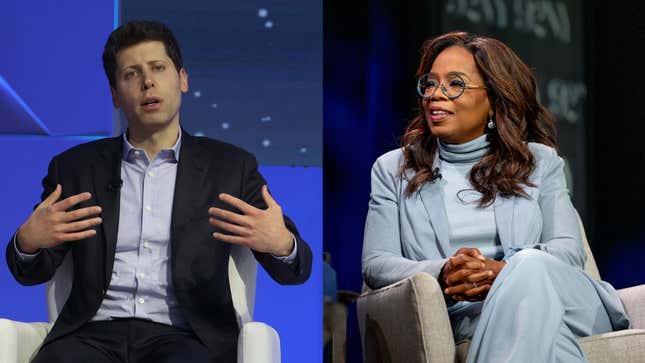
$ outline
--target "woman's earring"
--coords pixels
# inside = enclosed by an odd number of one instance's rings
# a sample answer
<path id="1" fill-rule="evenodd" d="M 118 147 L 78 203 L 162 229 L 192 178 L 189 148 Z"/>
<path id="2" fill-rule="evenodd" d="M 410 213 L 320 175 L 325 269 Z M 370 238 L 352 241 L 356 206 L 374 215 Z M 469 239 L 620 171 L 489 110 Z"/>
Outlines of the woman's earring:
<path id="1" fill-rule="evenodd" d="M 492 116 L 489 116 L 489 122 L 487 124 L 488 129 L 492 130 L 495 129 L 496 126 L 492 118 Z"/>

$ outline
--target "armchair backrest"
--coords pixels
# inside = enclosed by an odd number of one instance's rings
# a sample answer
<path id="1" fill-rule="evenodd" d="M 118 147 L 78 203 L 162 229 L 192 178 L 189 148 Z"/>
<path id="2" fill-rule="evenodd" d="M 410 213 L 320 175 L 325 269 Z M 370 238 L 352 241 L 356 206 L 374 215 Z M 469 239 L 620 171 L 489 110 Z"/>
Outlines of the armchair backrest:
<path id="1" fill-rule="evenodd" d="M 229 282 L 232 298 L 234 308 L 240 329 L 244 324 L 253 320 L 253 316 L 255 299 L 255 290 L 257 274 L 257 262 L 249 248 L 236 245 L 231 245 L 228 267 Z M 46 291 L 49 322 L 55 322 L 70 293 L 73 279 L 73 262 L 72 253 L 69 251 L 64 259 L 63 263 L 59 266 L 54 276 L 46 285 Z"/>
<path id="2" fill-rule="evenodd" d="M 586 262 L 584 268 L 588 275 L 597 280 L 600 280 L 600 275 L 592 252 L 589 245 L 584 227 L 581 220 L 579 216 L 578 217 L 584 248 L 586 256 Z"/>

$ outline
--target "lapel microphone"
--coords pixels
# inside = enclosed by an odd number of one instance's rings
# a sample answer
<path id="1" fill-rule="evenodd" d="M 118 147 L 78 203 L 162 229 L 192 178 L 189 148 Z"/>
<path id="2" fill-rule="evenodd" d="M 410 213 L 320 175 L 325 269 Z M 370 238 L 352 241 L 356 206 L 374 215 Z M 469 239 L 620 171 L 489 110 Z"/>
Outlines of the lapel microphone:
<path id="1" fill-rule="evenodd" d="M 110 191 L 116 191 L 120 190 L 121 187 L 123 183 L 124 182 L 120 179 L 113 179 L 107 186 L 107 190 Z"/>
<path id="2" fill-rule="evenodd" d="M 432 171 L 432 175 L 437 179 L 441 179 L 442 177 L 442 176 L 439 170 L 440 170 L 439 167 L 435 167 Z"/>

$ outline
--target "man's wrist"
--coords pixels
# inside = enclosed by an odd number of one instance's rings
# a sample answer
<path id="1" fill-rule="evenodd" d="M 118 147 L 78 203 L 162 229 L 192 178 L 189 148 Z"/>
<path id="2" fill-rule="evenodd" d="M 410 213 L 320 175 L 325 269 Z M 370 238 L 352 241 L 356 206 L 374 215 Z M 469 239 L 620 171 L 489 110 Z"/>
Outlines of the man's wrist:
<path id="1" fill-rule="evenodd" d="M 26 244 L 21 240 L 20 233 L 20 229 L 16 232 L 15 239 L 15 244 L 19 252 L 26 254 L 34 254 L 38 252 L 39 248 L 37 247 L 32 247 L 28 245 L 24 245 Z"/>
<path id="2" fill-rule="evenodd" d="M 274 256 L 279 257 L 286 257 L 290 255 L 292 253 L 295 246 L 295 239 L 293 235 L 289 232 L 287 230 L 287 236 L 288 242 L 284 245 L 286 246 L 275 253 L 273 253 Z"/>

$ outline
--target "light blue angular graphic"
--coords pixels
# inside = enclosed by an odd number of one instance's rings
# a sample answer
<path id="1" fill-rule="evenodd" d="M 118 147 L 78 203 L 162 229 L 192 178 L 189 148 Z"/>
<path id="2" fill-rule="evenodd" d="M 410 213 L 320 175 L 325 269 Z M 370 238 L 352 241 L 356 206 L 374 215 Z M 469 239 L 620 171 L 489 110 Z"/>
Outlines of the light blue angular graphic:
<path id="1" fill-rule="evenodd" d="M 13 89 L 4 78 L 0 74 L 0 134 L 21 134 L 44 135 L 52 135 L 47 127 L 30 108 L 26 103 Z"/>

